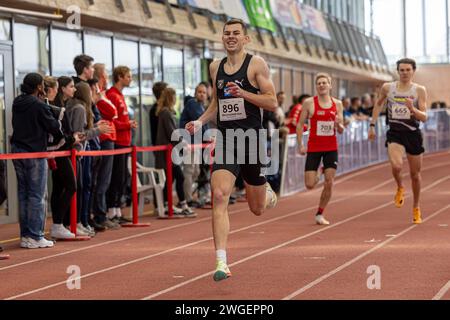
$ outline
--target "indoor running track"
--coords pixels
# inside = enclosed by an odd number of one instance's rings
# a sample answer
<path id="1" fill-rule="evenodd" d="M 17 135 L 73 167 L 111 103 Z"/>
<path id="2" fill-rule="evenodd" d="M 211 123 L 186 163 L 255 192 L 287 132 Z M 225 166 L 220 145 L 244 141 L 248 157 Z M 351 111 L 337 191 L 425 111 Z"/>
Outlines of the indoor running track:
<path id="1" fill-rule="evenodd" d="M 389 165 L 385 163 L 374 166 L 337 178 L 331 202 L 325 212 L 332 225 L 319 227 L 313 223 L 321 188 L 281 199 L 276 207 L 260 217 L 252 216 L 244 201 L 230 207 L 231 232 L 229 237 L 228 258 L 233 277 L 217 283 L 212 280 L 215 258 L 211 229 L 211 211 L 198 209 L 199 216 L 195 219 L 165 220 L 145 218 L 153 224 L 148 228 L 128 228 L 100 233 L 92 241 L 76 242 L 58 242 L 54 248 L 37 250 L 21 249 L 17 238 L 17 225 L 0 226 L 0 242 L 12 259 L 0 261 L 0 299 L 180 299 L 184 300 L 209 299 L 227 300 L 242 299 L 262 300 L 297 299 L 450 299 L 450 152 L 425 156 L 422 174 L 422 211 L 424 222 L 420 225 L 412 225 L 412 204 L 410 183 L 406 165 L 404 169 L 407 197 L 403 208 L 397 210 L 393 203 L 395 188 Z M 79 266 L 81 273 L 81 290 L 68 290 L 67 283 L 69 266 Z M 380 289 L 368 289 L 375 269 L 379 271 Z"/>

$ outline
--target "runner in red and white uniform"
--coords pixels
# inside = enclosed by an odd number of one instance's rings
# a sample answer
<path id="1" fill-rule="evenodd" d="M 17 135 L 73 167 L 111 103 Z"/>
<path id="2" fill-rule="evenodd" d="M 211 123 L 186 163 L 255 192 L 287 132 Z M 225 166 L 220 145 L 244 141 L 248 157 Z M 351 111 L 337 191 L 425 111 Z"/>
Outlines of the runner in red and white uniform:
<path id="1" fill-rule="evenodd" d="M 305 169 L 305 184 L 308 189 L 313 189 L 317 184 L 322 173 L 322 169 L 319 171 L 320 162 L 323 161 L 323 173 L 325 178 L 323 190 L 321 196 L 318 210 L 315 219 L 317 224 L 322 225 L 327 225 L 330 223 L 324 217 L 323 212 L 331 197 L 333 182 L 336 172 L 338 161 L 338 149 L 336 131 L 342 133 L 344 129 L 343 122 L 343 107 L 341 101 L 331 97 L 331 78 L 328 74 L 320 73 L 315 77 L 317 96 L 305 100 L 297 129 L 298 150 L 301 155 L 307 154 Z M 303 140 L 304 125 L 307 119 L 309 119 L 310 126 L 308 143 L 307 148 L 304 147 Z"/>

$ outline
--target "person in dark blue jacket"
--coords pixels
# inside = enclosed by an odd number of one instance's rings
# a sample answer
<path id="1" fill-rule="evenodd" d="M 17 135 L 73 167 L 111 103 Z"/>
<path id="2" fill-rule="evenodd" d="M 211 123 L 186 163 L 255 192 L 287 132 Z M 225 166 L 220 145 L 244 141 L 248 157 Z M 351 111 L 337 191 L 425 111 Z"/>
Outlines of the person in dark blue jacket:
<path id="1" fill-rule="evenodd" d="M 12 110 L 12 118 L 13 134 L 11 140 L 11 148 L 13 153 L 47 152 L 48 134 L 52 135 L 57 142 L 63 137 L 59 122 L 55 119 L 49 106 L 38 97 L 45 95 L 43 77 L 37 73 L 31 73 L 26 75 L 21 86 L 21 95 L 14 99 Z M 53 247 L 54 243 L 45 239 L 44 234 L 45 216 L 44 195 L 47 182 L 47 159 L 31 159 L 13 160 L 17 178 L 21 243 L 21 247 L 33 249 L 38 248 Z"/>

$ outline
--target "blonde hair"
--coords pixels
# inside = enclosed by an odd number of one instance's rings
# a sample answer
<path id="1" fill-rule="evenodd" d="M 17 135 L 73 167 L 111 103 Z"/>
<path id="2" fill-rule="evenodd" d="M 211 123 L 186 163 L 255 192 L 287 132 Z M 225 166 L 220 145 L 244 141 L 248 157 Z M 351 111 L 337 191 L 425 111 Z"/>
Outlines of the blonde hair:
<path id="1" fill-rule="evenodd" d="M 332 81 L 332 80 L 330 75 L 327 73 L 318 73 L 315 78 L 315 82 L 317 85 L 317 81 L 322 78 L 326 78 L 328 81 L 330 85 Z"/>
<path id="2" fill-rule="evenodd" d="M 44 84 L 46 91 L 49 88 L 56 88 L 58 84 L 57 78 L 50 76 L 45 76 L 44 79 Z"/>
<path id="3" fill-rule="evenodd" d="M 172 113 L 174 111 L 174 107 L 176 103 L 176 91 L 172 88 L 168 87 L 163 90 L 161 95 L 157 102 L 157 106 L 156 115 L 160 115 L 159 114 L 164 108 L 168 108 Z"/>

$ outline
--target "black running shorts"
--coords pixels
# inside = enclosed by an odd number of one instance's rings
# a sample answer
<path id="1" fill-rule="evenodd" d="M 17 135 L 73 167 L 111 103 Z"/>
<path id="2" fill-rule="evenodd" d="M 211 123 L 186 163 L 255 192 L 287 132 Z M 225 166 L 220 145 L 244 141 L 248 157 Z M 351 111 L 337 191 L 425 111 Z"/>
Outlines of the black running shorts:
<path id="1" fill-rule="evenodd" d="M 307 155 L 305 166 L 305 171 L 317 171 L 320 165 L 322 159 L 323 161 L 323 165 L 325 170 L 330 168 L 337 169 L 338 159 L 338 151 L 329 151 L 325 152 L 308 152 Z"/>
<path id="2" fill-rule="evenodd" d="M 387 133 L 385 146 L 387 147 L 389 143 L 396 143 L 401 145 L 405 147 L 406 153 L 412 155 L 420 155 L 425 152 L 423 145 L 423 139 L 422 134 L 420 130 L 412 131 L 396 131 L 388 130 Z"/>

